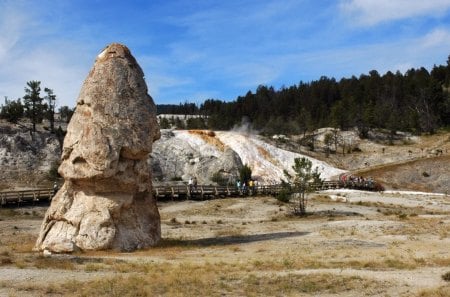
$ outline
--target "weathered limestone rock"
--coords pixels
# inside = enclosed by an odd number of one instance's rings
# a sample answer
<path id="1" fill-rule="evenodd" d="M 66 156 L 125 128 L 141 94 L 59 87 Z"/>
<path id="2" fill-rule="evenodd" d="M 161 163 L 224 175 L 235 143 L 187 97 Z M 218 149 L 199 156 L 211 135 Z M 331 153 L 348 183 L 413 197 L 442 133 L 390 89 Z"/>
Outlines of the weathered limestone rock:
<path id="1" fill-rule="evenodd" d="M 118 44 L 111 44 L 99 54 L 93 67 L 83 85 L 77 103 L 76 110 L 68 126 L 63 148 L 62 163 L 59 168 L 59 172 L 66 181 L 54 198 L 45 216 L 35 248 L 37 250 L 47 250 L 53 252 L 71 252 L 77 250 L 97 250 L 106 249 L 133 250 L 154 245 L 160 240 L 160 218 L 156 203 L 152 196 L 151 176 L 147 161 L 153 142 L 161 136 L 156 118 L 156 109 L 152 99 L 148 94 L 143 72 L 126 46 Z"/>

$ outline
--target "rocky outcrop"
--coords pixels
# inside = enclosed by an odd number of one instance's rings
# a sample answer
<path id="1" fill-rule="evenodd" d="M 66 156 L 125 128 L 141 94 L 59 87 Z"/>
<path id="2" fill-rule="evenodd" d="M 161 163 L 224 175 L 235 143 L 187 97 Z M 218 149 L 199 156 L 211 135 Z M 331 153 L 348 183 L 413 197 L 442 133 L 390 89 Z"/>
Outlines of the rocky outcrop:
<path id="1" fill-rule="evenodd" d="M 214 136 L 201 135 L 187 131 L 182 131 L 162 130 L 162 135 L 160 139 L 154 143 L 151 162 L 154 178 L 159 181 L 172 182 L 181 178 L 186 183 L 190 178 L 195 176 L 200 184 L 209 184 L 214 183 L 213 178 L 214 174 L 219 174 L 224 181 L 233 181 L 239 177 L 239 170 L 242 166 L 242 162 L 238 154 L 229 147 L 220 144 Z M 199 136 L 204 136 L 203 139 Z"/>
<path id="2" fill-rule="evenodd" d="M 93 67 L 83 85 L 77 103 L 76 110 L 68 126 L 59 171 L 65 182 L 54 198 L 45 216 L 35 248 L 55 252 L 71 252 L 78 249 L 85 250 L 115 249 L 127 251 L 146 247 L 156 244 L 160 238 L 160 219 L 155 200 L 152 196 L 151 175 L 147 161 L 152 148 L 152 143 L 160 137 L 155 108 L 152 98 L 148 94 L 143 72 L 126 46 L 118 44 L 111 44 L 99 54 Z"/>
<path id="3" fill-rule="evenodd" d="M 0 189 L 13 189 L 16 187 L 37 187 L 47 182 L 50 186 L 50 181 L 47 181 L 50 169 L 56 164 L 60 153 L 60 148 L 58 140 L 54 134 L 44 130 L 34 133 L 30 133 L 30 129 L 25 125 L 29 123 L 14 124 L 0 120 Z"/>

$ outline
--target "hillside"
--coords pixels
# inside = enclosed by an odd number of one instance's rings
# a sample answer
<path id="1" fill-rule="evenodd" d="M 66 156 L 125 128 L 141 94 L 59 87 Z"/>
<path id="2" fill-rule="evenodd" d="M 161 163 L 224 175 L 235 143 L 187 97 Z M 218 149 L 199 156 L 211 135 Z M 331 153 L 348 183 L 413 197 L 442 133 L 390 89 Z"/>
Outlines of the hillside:
<path id="1" fill-rule="evenodd" d="M 357 150 L 343 154 L 341 148 L 327 157 L 322 148 L 312 152 L 302 147 L 296 146 L 299 150 L 316 158 L 357 175 L 370 176 L 381 182 L 388 189 L 395 189 L 446 193 L 450 193 L 450 132 L 440 132 L 433 135 L 413 136 L 406 134 L 398 133 L 393 144 L 389 144 L 387 137 L 381 133 L 373 134 L 371 139 L 360 139 L 355 132 L 347 131 L 345 135 Z M 323 140 L 326 129 L 318 134 L 318 139 Z M 323 148 L 323 142 L 319 141 L 317 146 Z"/>
<path id="2" fill-rule="evenodd" d="M 429 136 L 413 136 L 399 132 L 391 145 L 382 131 L 371 132 L 370 139 L 359 139 L 357 132 L 350 130 L 339 133 L 347 144 L 344 149 L 340 143 L 335 151 L 334 144 L 327 157 L 324 141 L 329 129 L 325 128 L 315 131 L 315 151 L 302 144 L 302 136 L 294 136 L 281 141 L 273 138 L 259 136 L 248 131 L 235 131 L 179 130 L 162 130 L 161 139 L 155 142 L 149 161 L 152 165 L 153 179 L 156 184 L 177 182 L 186 183 L 190 176 L 197 176 L 199 183 L 210 184 L 219 176 L 224 182 L 233 182 L 239 174 L 239 168 L 245 163 L 251 167 L 254 177 L 262 183 L 277 183 L 284 177 L 283 170 L 291 170 L 294 158 L 306 156 L 317 166 L 325 179 L 336 179 L 340 173 L 348 171 L 358 175 L 371 176 L 383 183 L 387 189 L 399 189 L 446 193 L 450 191 L 449 187 L 450 173 L 450 133 L 442 132 Z M 60 156 L 59 142 L 55 135 L 46 130 L 45 125 L 38 125 L 38 132 L 30 135 L 27 123 L 12 124 L 2 121 L 0 125 L 0 189 L 45 187 L 50 185 L 53 180 L 49 175 L 50 171 L 55 169 Z"/>
<path id="3" fill-rule="evenodd" d="M 213 175 L 219 173 L 228 181 L 234 183 L 239 174 L 238 169 L 244 164 L 250 165 L 255 179 L 264 184 L 272 184 L 279 183 L 284 177 L 284 170 L 292 171 L 291 167 L 294 163 L 294 159 L 305 155 L 280 148 L 275 145 L 266 142 L 256 135 L 252 134 L 233 131 L 223 132 L 218 132 L 198 130 L 162 130 L 162 138 L 154 143 L 152 159 L 154 174 L 160 181 L 169 181 L 175 177 L 185 181 L 195 175 L 201 183 L 210 183 Z M 314 167 L 318 166 L 323 178 L 329 179 L 335 177 L 344 171 L 312 157 L 308 157 L 312 162 Z"/>
<path id="4" fill-rule="evenodd" d="M 442 156 L 417 159 L 401 163 L 397 163 L 369 168 L 357 171 L 354 173 L 373 177 L 388 187 L 394 189 L 405 189 L 417 191 L 445 193 L 450 193 L 450 155 Z"/>

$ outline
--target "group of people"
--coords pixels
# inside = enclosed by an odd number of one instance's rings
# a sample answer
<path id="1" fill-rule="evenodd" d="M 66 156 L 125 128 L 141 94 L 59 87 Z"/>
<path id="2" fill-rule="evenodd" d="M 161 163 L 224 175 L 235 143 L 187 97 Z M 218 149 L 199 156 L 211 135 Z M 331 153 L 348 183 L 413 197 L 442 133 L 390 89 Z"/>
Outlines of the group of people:
<path id="1" fill-rule="evenodd" d="M 248 182 L 248 183 L 244 181 L 245 182 L 242 182 L 239 180 L 236 181 L 236 186 L 238 190 L 244 193 L 248 192 L 246 191 L 250 191 L 254 192 L 258 185 L 257 186 L 257 181 L 254 181 L 250 179 Z"/>
<path id="2" fill-rule="evenodd" d="M 367 188 L 373 187 L 374 181 L 372 177 L 366 178 L 365 178 L 361 176 L 356 176 L 343 174 L 342 176 L 341 174 L 340 181 L 342 182 L 346 185 L 353 187 L 369 187 Z"/>
<path id="3" fill-rule="evenodd" d="M 251 191 L 253 194 L 258 186 L 258 182 L 255 180 L 250 179 L 248 182 L 242 182 L 239 180 L 236 181 L 236 186 L 239 191 L 243 193 L 248 193 L 246 192 Z M 196 177 L 190 177 L 188 181 L 189 191 L 192 192 L 197 191 L 197 186 L 198 182 Z"/>

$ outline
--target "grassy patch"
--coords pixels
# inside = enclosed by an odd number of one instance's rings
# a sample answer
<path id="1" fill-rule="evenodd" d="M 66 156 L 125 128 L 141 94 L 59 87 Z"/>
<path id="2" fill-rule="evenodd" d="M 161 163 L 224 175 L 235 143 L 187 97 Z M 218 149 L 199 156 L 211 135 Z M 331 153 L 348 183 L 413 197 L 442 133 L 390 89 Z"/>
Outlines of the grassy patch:
<path id="1" fill-rule="evenodd" d="M 446 286 L 445 286 L 429 289 L 421 290 L 417 295 L 417 297 L 450 297 L 450 285 Z"/>
<path id="2" fill-rule="evenodd" d="M 346 276 L 339 276 L 328 274 L 312 274 L 308 275 L 290 274 L 282 275 L 245 273 L 238 271 L 238 267 L 230 270 L 230 266 L 226 266 L 226 270 L 222 270 L 223 265 L 219 263 L 215 265 L 208 264 L 200 266 L 196 265 L 179 265 L 160 270 L 155 267 L 142 274 L 135 274 L 95 280 L 86 282 L 70 281 L 60 285 L 40 286 L 36 285 L 18 288 L 20 290 L 32 291 L 43 294 L 61 294 L 65 296 L 221 296 L 225 295 L 240 296 L 277 296 L 326 293 L 337 294 L 351 291 L 360 292 L 382 293 L 387 286 L 379 282 L 358 277 Z"/>
<path id="3" fill-rule="evenodd" d="M 31 219 L 42 219 L 44 216 L 42 210 L 41 212 L 34 210 L 33 210 L 26 208 L 0 208 L 0 218 L 4 219 L 5 218 L 10 218 Z"/>
<path id="4" fill-rule="evenodd" d="M 3 218 L 7 218 L 16 217 L 22 215 L 17 210 L 9 208 L 0 208 L 0 217 Z"/>
<path id="5" fill-rule="evenodd" d="M 433 235 L 437 236 L 441 239 L 448 237 L 449 231 L 449 225 L 438 218 L 425 218 L 414 216 L 410 216 L 406 222 L 400 227 L 402 228 L 392 229 L 386 232 L 386 234 L 399 235 Z"/>
<path id="6" fill-rule="evenodd" d="M 0 266 L 10 265 L 12 264 L 14 260 L 13 256 L 10 252 L 6 251 L 2 251 L 0 254 Z"/>

